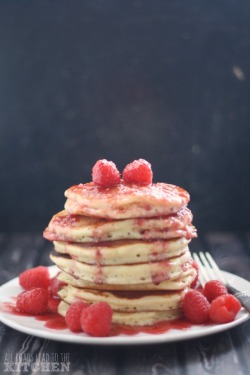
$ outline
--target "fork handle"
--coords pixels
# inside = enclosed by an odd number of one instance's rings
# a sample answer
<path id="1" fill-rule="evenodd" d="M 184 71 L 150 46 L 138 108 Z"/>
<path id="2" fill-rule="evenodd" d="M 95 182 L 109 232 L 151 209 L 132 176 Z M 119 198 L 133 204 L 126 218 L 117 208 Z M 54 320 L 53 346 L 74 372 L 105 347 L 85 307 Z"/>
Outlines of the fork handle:
<path id="1" fill-rule="evenodd" d="M 227 288 L 229 292 L 235 296 L 241 303 L 242 306 L 249 312 L 250 312 L 250 296 L 249 296 L 245 293 L 238 290 L 232 286 L 227 284 Z"/>

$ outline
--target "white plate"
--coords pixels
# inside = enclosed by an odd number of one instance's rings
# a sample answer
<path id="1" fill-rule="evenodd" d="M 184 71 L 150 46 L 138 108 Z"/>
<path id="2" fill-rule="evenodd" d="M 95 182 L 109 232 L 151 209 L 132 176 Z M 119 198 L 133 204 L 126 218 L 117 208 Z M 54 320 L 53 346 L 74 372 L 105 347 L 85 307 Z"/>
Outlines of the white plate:
<path id="1" fill-rule="evenodd" d="M 35 318 L 15 315 L 0 311 L 0 320 L 8 326 L 24 333 L 48 339 L 66 342 L 88 344 L 123 345 L 130 344 L 147 344 L 167 342 L 180 341 L 204 336 L 220 332 L 236 326 L 244 322 L 249 319 L 250 314 L 242 308 L 234 321 L 226 324 L 201 326 L 201 325 L 193 326 L 185 330 L 172 330 L 165 333 L 157 334 L 139 333 L 133 336 L 127 335 L 120 335 L 112 337 L 99 338 L 87 336 L 86 334 L 82 333 L 76 334 L 69 331 L 68 329 L 60 330 L 49 329 L 44 326 L 44 322 L 35 320 Z M 12 297 L 15 296 L 22 291 L 18 282 L 18 277 L 0 287 L 0 304 L 4 302 L 10 302 Z M 241 291 L 250 295 L 250 282 L 244 279 L 229 273 L 224 272 L 225 275 L 232 284 Z M 51 276 L 55 275 L 58 271 L 57 267 L 52 265 L 49 269 Z"/>

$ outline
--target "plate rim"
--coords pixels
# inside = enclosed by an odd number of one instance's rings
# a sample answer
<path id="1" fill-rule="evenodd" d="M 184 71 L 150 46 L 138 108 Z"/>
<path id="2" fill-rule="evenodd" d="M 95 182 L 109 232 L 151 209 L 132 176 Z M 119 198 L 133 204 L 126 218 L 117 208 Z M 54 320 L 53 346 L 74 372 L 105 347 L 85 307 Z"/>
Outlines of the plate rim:
<path id="1" fill-rule="evenodd" d="M 76 334 L 71 332 L 67 329 L 58 331 L 44 327 L 44 322 L 35 320 L 35 317 L 19 317 L 0 310 L 0 321 L 6 325 L 20 332 L 38 337 L 55 341 L 72 343 L 77 344 L 100 345 L 130 345 L 166 343 L 182 341 L 203 337 L 222 332 L 246 322 L 250 318 L 250 314 L 246 310 L 242 308 L 237 319 L 232 322 L 224 324 L 204 325 L 195 325 L 190 328 L 182 330 L 175 330 L 164 333 L 156 334 L 144 333 L 140 333 L 133 335 L 122 335 L 107 337 L 92 337 L 82 333 Z M 13 295 L 2 297 L 1 292 L 2 291 L 8 292 L 8 288 L 14 287 L 22 289 L 19 285 L 17 276 L 0 286 L 0 304 L 3 302 L 8 302 Z M 226 277 L 235 279 L 239 283 L 247 283 L 250 291 L 250 282 L 247 280 L 230 272 L 222 271 Z M 32 328 L 18 321 L 23 319 L 31 322 L 35 322 L 39 328 Z M 55 275 L 59 270 L 57 266 L 53 265 L 48 267 L 51 276 Z"/>

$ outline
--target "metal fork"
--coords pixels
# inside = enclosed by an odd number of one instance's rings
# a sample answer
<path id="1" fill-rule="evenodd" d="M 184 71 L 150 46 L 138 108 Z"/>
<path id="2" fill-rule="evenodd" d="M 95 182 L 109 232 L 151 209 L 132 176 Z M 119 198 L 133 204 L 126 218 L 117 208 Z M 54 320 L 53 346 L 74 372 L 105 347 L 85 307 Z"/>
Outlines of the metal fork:
<path id="1" fill-rule="evenodd" d="M 212 257 L 210 253 L 206 252 L 201 252 L 192 254 L 193 258 L 197 263 L 199 268 L 199 281 L 203 287 L 207 281 L 214 279 L 220 280 L 226 287 L 230 293 L 237 297 L 240 302 L 242 306 L 244 306 L 246 310 L 250 312 L 250 296 L 245 293 L 238 290 L 229 283 L 228 282 L 225 276 L 220 269 Z"/>

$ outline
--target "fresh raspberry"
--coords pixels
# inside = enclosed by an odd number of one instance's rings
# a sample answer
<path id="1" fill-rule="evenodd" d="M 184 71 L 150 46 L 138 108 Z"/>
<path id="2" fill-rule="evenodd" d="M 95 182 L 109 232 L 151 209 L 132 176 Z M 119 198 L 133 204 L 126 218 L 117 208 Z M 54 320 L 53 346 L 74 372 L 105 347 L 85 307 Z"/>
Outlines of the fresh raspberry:
<path id="1" fill-rule="evenodd" d="M 105 159 L 96 162 L 92 170 L 92 180 L 94 184 L 103 187 L 107 187 L 116 185 L 120 183 L 120 174 L 116 166 L 112 161 L 108 161 Z"/>
<path id="2" fill-rule="evenodd" d="M 202 293 L 197 290 L 189 290 L 185 295 L 183 301 L 182 307 L 184 315 L 187 319 L 189 321 L 196 324 L 201 324 L 207 322 L 208 320 L 209 303 Z"/>
<path id="3" fill-rule="evenodd" d="M 109 304 L 105 302 L 98 302 L 91 305 L 87 308 L 82 311 L 80 320 L 81 324 L 82 330 L 92 336 L 99 337 L 103 337 L 108 336 L 111 329 L 112 317 L 112 310 Z"/>
<path id="4" fill-rule="evenodd" d="M 19 311 L 31 314 L 41 314 L 47 312 L 48 302 L 48 292 L 46 289 L 42 288 L 35 288 L 30 290 L 21 293 L 17 296 L 16 307 Z"/>
<path id="5" fill-rule="evenodd" d="M 140 160 L 135 160 L 131 163 L 126 166 L 123 171 L 123 179 L 125 183 L 132 184 L 146 185 L 150 185 L 152 182 L 153 175 L 150 163 L 143 159 L 138 159 Z"/>
<path id="6" fill-rule="evenodd" d="M 228 293 L 227 289 L 223 283 L 218 280 L 209 280 L 205 285 L 203 291 L 204 296 L 208 299 L 209 302 L 211 302 L 216 298 L 220 296 Z"/>
<path id="7" fill-rule="evenodd" d="M 34 268 L 28 269 L 22 272 L 19 276 L 19 283 L 24 289 L 29 290 L 35 288 L 43 288 L 47 289 L 49 285 L 50 279 L 48 268 L 43 266 L 39 266 Z"/>
<path id="8" fill-rule="evenodd" d="M 78 301 L 71 304 L 66 313 L 65 319 L 67 327 L 73 332 L 81 332 L 82 330 L 80 320 L 80 318 L 82 311 L 88 308 L 88 304 L 82 301 Z"/>
<path id="9" fill-rule="evenodd" d="M 237 298 L 230 294 L 225 294 L 218 297 L 213 300 L 210 306 L 209 313 L 210 320 L 214 322 L 215 323 L 226 323 L 230 322 L 234 320 L 241 307 L 241 305 Z"/>
<path id="10" fill-rule="evenodd" d="M 192 266 L 196 271 L 196 275 L 190 286 L 192 288 L 196 288 L 198 284 L 199 272 L 199 267 L 196 261 L 194 259 L 192 262 Z"/>
<path id="11" fill-rule="evenodd" d="M 48 311 L 54 313 L 56 313 L 58 310 L 58 306 L 61 301 L 60 299 L 56 298 L 49 297 L 48 300 Z"/>
<path id="12" fill-rule="evenodd" d="M 56 276 L 50 279 L 49 288 L 50 295 L 54 298 L 59 298 L 58 293 L 63 286 L 66 285 L 66 284 L 57 279 L 58 274 Z"/>

